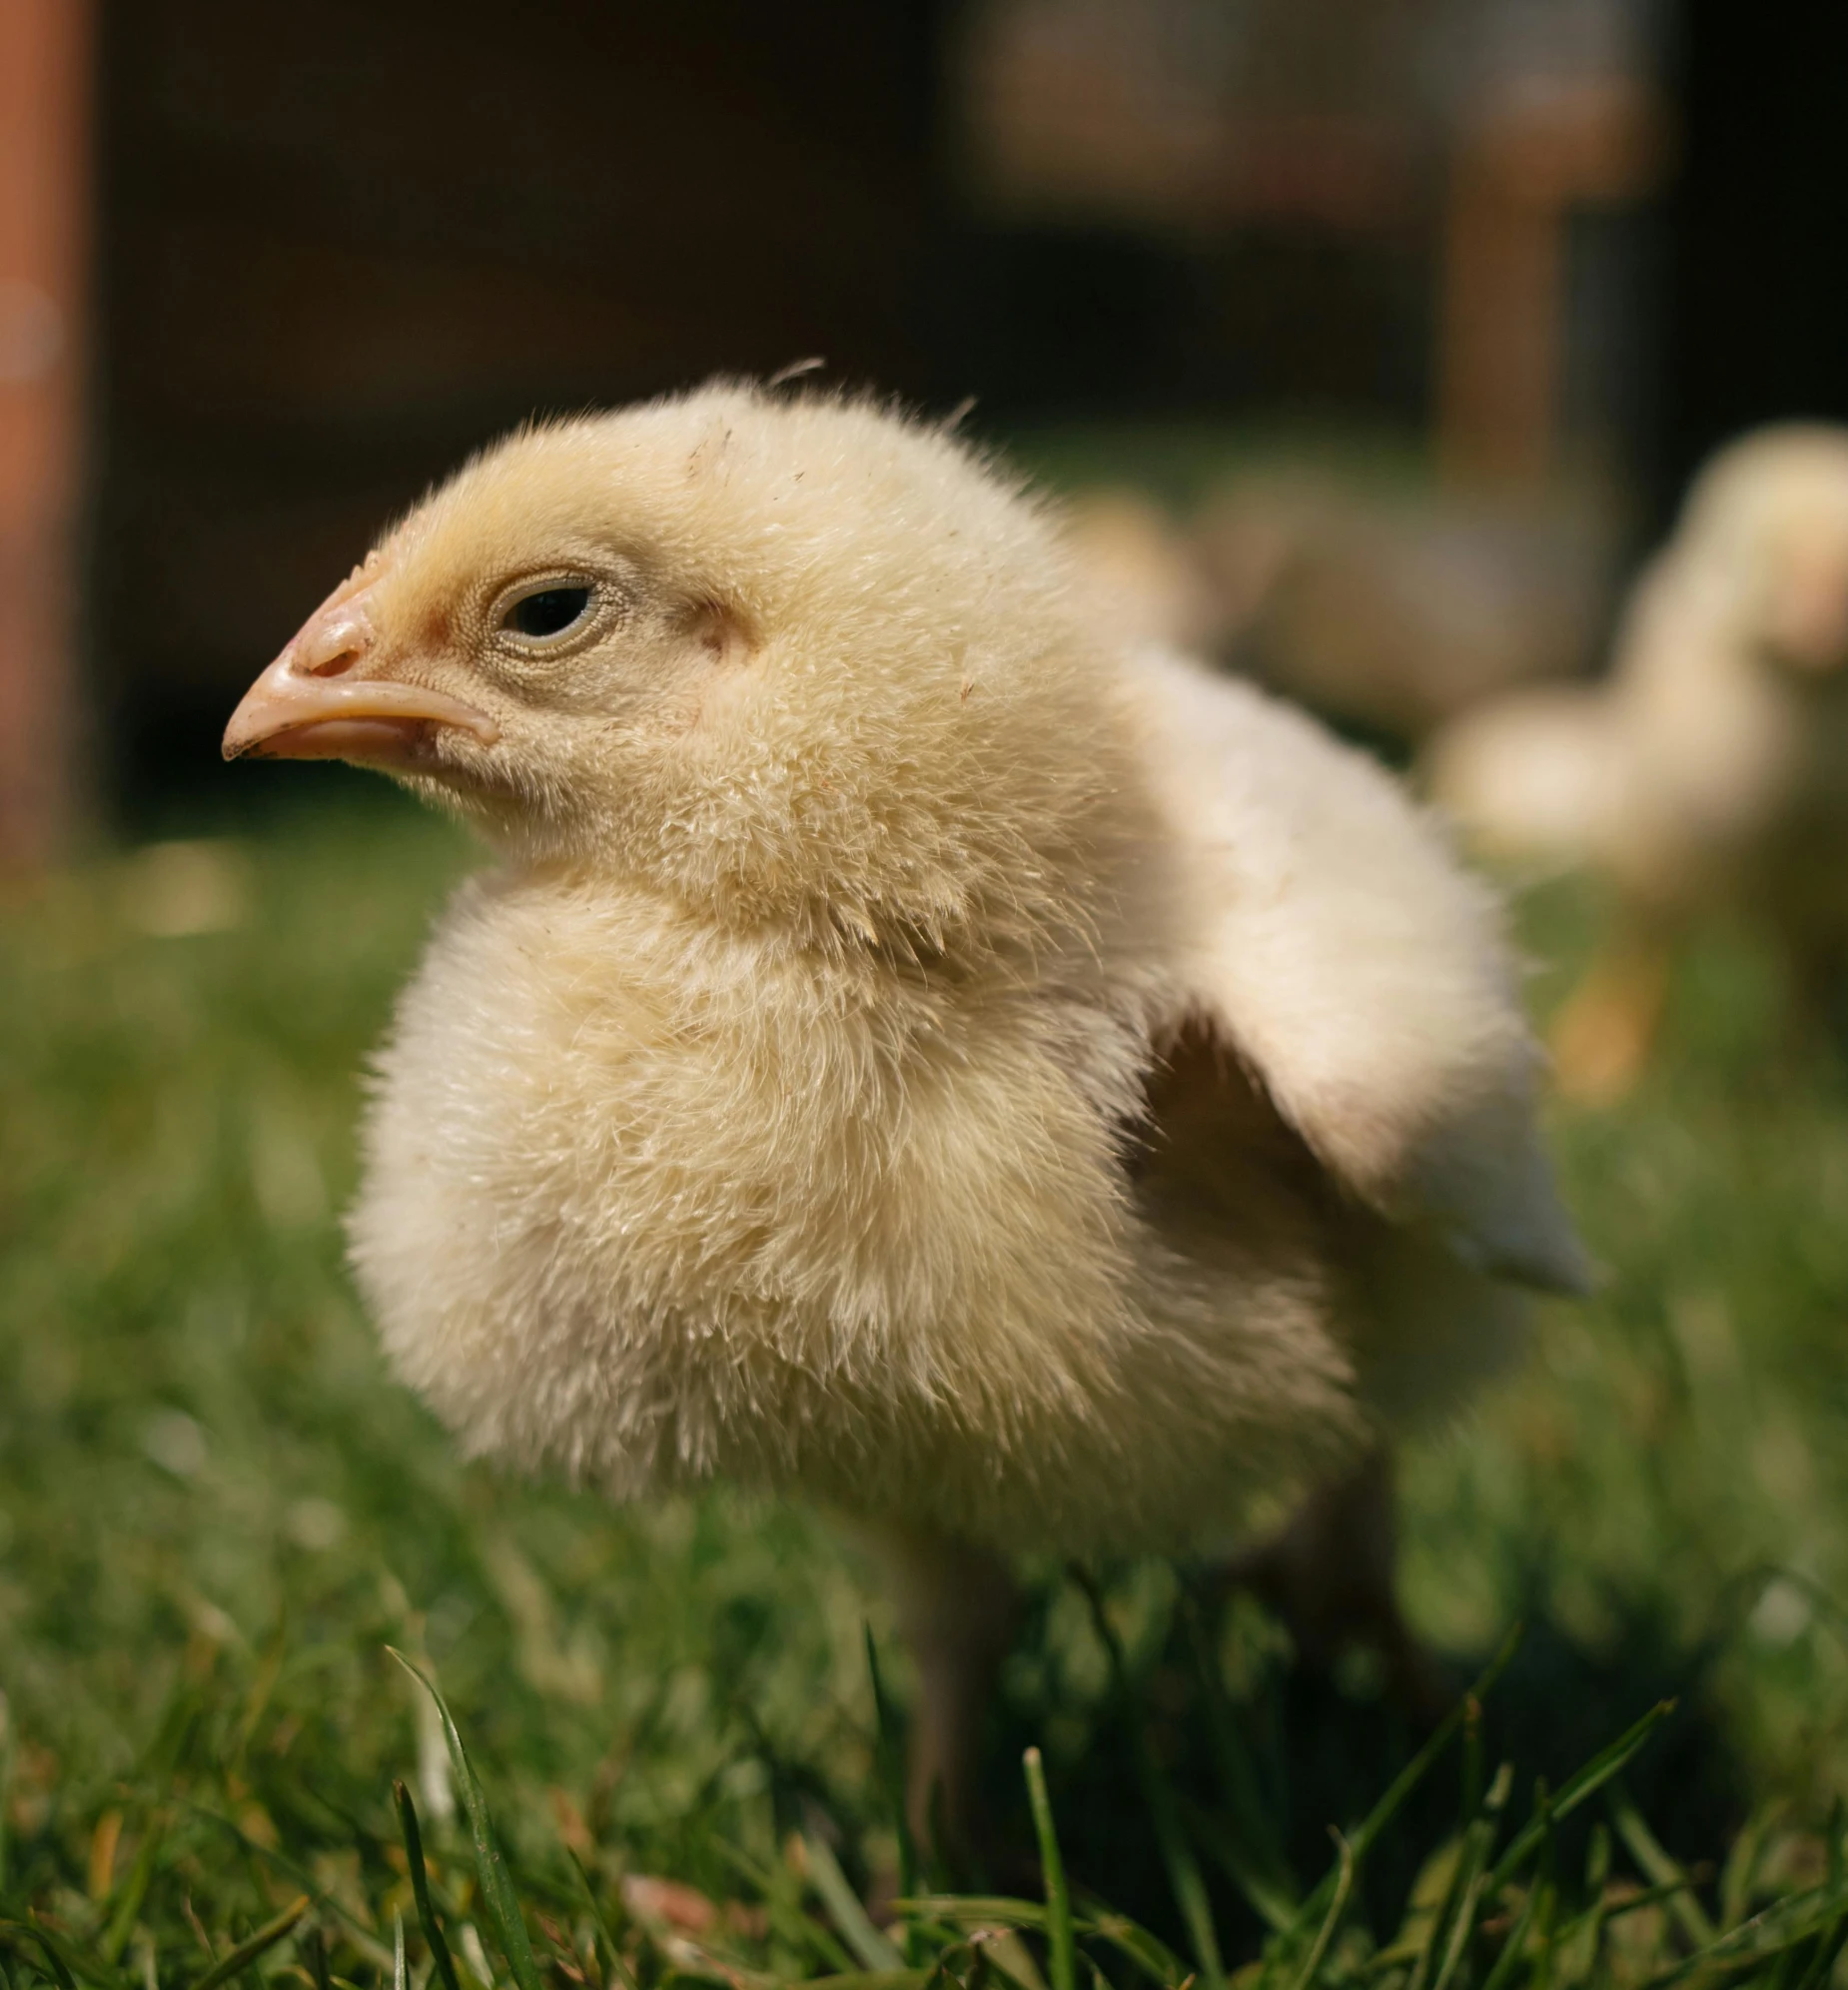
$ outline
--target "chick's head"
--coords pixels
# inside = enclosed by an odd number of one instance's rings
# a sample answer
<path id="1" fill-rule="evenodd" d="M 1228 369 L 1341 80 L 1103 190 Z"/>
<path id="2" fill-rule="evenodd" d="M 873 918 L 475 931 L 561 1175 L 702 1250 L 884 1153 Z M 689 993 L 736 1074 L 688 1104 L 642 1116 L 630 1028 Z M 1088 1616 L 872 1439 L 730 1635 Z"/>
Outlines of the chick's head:
<path id="1" fill-rule="evenodd" d="M 1688 555 L 1733 586 L 1741 636 L 1764 660 L 1803 676 L 1827 676 L 1848 667 L 1848 429 L 1821 424 L 1783 424 L 1760 430 L 1727 448 L 1701 473 L 1689 496 L 1682 538 Z"/>
<path id="2" fill-rule="evenodd" d="M 388 533 L 248 692 L 226 732 L 226 755 L 334 756 L 377 767 L 471 821 L 518 860 L 617 871 L 738 920 L 796 916 L 840 937 L 946 944 L 959 926 L 1065 921 L 1099 863 L 1099 805 L 1125 785 L 1127 740 L 1094 639 L 1072 602 L 1063 555 L 1039 508 L 951 436 L 855 400 L 779 398 L 725 385 L 616 414 L 531 428 L 484 452 Z"/>

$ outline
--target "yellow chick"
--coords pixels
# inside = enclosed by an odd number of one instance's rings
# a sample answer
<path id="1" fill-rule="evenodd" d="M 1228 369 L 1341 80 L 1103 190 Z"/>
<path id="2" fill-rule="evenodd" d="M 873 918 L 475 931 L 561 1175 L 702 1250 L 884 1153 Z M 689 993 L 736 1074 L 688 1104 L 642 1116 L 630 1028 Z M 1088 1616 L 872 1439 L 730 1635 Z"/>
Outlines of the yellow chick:
<path id="1" fill-rule="evenodd" d="M 1486 845 L 1510 855 L 1595 866 L 1612 877 L 1624 901 L 1619 931 L 1562 1015 L 1555 1043 L 1562 1086 L 1592 1101 L 1619 1097 L 1642 1071 L 1654 1037 L 1676 939 L 1693 922 L 1724 906 L 1766 924 L 1790 954 L 1800 983 L 1839 984 L 1848 938 L 1848 429 L 1794 425 L 1762 430 L 1720 452 L 1694 484 L 1674 535 L 1639 577 L 1619 632 L 1611 676 L 1603 686 L 1556 688 L 1508 698 L 1464 717 L 1435 744 L 1430 771 L 1435 797 Z"/>
<path id="2" fill-rule="evenodd" d="M 982 1691 L 1006 1636 L 1009 1553 L 1217 1549 L 1310 1484 L 1361 1466 L 1382 1434 L 1446 1411 L 1518 1345 L 1522 1286 L 1575 1287 L 1583 1268 L 1533 1129 L 1534 1056 L 1491 904 L 1384 772 L 1261 693 L 1111 637 L 1077 582 L 1051 517 L 960 440 L 861 400 L 786 398 L 728 383 L 610 415 L 527 429 L 475 459 L 387 535 L 251 688 L 225 734 L 227 755 L 338 756 L 381 768 L 476 827 L 499 857 L 444 914 L 377 1063 L 351 1257 L 392 1361 L 475 1454 L 563 1469 L 623 1499 L 727 1479 L 832 1508 L 880 1548 L 921 1670 L 911 1773 L 914 1816 L 964 1819 Z"/>
<path id="3" fill-rule="evenodd" d="M 1130 488 L 1102 486 L 1077 494 L 1065 505 L 1064 534 L 1081 577 L 1100 615 L 1107 616 L 1123 641 L 1171 645 L 1193 653 L 1211 653 L 1219 647 L 1231 623 L 1224 601 L 1195 554 L 1187 534 L 1152 498 Z"/>
<path id="4" fill-rule="evenodd" d="M 1250 472 L 1224 487 L 1208 503 L 1193 528 L 1195 558 L 1221 605 L 1223 650 L 1242 670 L 1321 713 L 1402 741 L 1421 741 L 1464 708 L 1523 684 L 1570 674 L 1587 662 L 1604 609 L 1604 531 L 1597 519 L 1531 503 L 1378 490 L 1303 470 Z"/>

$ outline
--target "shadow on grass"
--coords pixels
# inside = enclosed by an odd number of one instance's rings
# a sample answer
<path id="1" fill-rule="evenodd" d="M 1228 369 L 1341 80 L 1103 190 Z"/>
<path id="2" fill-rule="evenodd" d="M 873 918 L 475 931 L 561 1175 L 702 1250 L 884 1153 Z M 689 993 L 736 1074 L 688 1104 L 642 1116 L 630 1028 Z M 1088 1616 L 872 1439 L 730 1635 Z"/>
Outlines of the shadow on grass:
<path id="1" fill-rule="evenodd" d="M 1665 1622 L 1633 1610 L 1595 1650 L 1537 1608 L 1526 1616 L 1519 1644 L 1483 1708 L 1480 1760 L 1487 1775 L 1511 1762 L 1521 1812 L 1540 1777 L 1552 1790 L 1659 1701 L 1675 1700 L 1675 1711 L 1631 1764 L 1624 1781 L 1665 1850 L 1691 1868 L 1717 1868 L 1748 1807 L 1743 1766 L 1721 1729 L 1706 1686 L 1714 1648 L 1693 1648 Z M 1330 1678 L 1295 1663 L 1274 1641 L 1235 1711 L 1274 1837 L 1301 1887 L 1311 1888 L 1332 1865 L 1334 1828 L 1351 1832 L 1418 1747 L 1427 1732 L 1383 1694 L 1364 1661 Z M 1047 1750 L 1051 1792 L 1074 1888 L 1106 1900 L 1185 1950 L 1186 1938 L 1139 1780 L 1132 1715 L 1114 1695 L 1076 1745 Z M 1135 1670 L 1133 1691 L 1156 1754 L 1184 1803 L 1223 1817 L 1228 1805 L 1207 1741 L 1208 1716 L 1179 1629 L 1173 1625 Z M 1426 1777 L 1364 1869 L 1363 1916 L 1377 1928 L 1397 1927 L 1418 1871 L 1458 1828 L 1461 1762 L 1453 1751 Z M 995 1884 L 1037 1892 L 1019 1766 L 1023 1748 L 1060 1730 L 1061 1710 L 1036 1693 L 1012 1690 L 996 1720 L 989 1760 L 991 1814 L 998 1820 Z M 1228 1871 L 1203 1861 L 1229 1963 L 1259 1953 L 1262 1926 Z M 1558 1857 L 1564 1875 L 1584 1869 L 1589 1835 L 1606 1810 L 1593 1801 L 1559 1828 Z M 1437 1662 L 1460 1696 L 1489 1654 L 1443 1653 Z M 1044 1635 L 1048 1595 L 1039 1595 L 1026 1636 Z M 1238 1604 L 1221 1646 L 1241 1636 Z"/>

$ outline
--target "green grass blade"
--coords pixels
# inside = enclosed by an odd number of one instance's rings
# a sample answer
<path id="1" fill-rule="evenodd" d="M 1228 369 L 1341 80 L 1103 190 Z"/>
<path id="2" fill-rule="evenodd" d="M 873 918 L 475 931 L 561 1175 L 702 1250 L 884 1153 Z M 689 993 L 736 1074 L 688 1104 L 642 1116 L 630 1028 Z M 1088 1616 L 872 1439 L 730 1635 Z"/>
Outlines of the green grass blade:
<path id="1" fill-rule="evenodd" d="M 1668 1901 L 1669 1910 L 1693 1946 L 1701 1949 L 1711 1944 L 1720 1932 L 1693 1892 L 1693 1883 L 1680 1865 L 1660 1846 L 1619 1778 L 1606 1793 L 1606 1802 L 1615 1830 L 1646 1880 L 1655 1886 L 1674 1886 Z"/>
<path id="2" fill-rule="evenodd" d="M 1443 1890 L 1424 1928 L 1406 1990 L 1426 1990 L 1430 1969 L 1468 1882 L 1475 1877 L 1485 1856 L 1478 1826 L 1473 1823 L 1465 1829 L 1449 1868 Z M 1469 1872 L 1473 1859 L 1476 1871 Z"/>
<path id="3" fill-rule="evenodd" d="M 1795 1990 L 1818 1990 L 1831 1980 L 1835 1964 L 1848 1940 L 1848 1914 L 1839 1917 L 1822 1940 L 1815 1955 L 1795 1986 Z"/>
<path id="4" fill-rule="evenodd" d="M 485 1799 L 448 1704 L 433 1682 L 403 1653 L 388 1645 L 387 1650 L 429 1694 L 440 1715 L 452 1765 L 468 1821 L 477 1875 L 499 1945 L 520 1990 L 543 1990 L 512 1882 L 497 1843 Z"/>
<path id="5" fill-rule="evenodd" d="M 6 1941 L 29 1961 L 33 1959 L 22 1946 L 29 1941 L 42 1953 L 47 1969 L 62 1990 L 75 1990 L 74 1978 L 98 1986 L 98 1990 L 123 1990 L 123 1982 L 117 1972 L 82 1954 L 35 1920 L 27 1922 L 0 1921 L 0 1941 Z"/>
<path id="6" fill-rule="evenodd" d="M 68 1963 L 45 1931 L 29 1925 L 23 1931 L 36 1942 L 43 1955 L 45 1964 L 59 1990 L 76 1990 L 74 1975 Z"/>
<path id="7" fill-rule="evenodd" d="M 192 1986 L 192 1990 L 218 1990 L 218 1986 L 240 1973 L 269 1949 L 285 1938 L 296 1926 L 310 1906 L 309 1896 L 303 1895 L 245 1941 L 223 1956 Z"/>
<path id="8" fill-rule="evenodd" d="M 1265 1873 L 1248 1863 L 1249 1848 L 1224 1820 L 1183 1799 L 1183 1817 L 1191 1833 L 1227 1873 L 1272 1932 L 1283 1932 L 1293 1924 L 1299 1907 L 1296 1889 L 1274 1888 Z"/>
<path id="9" fill-rule="evenodd" d="M 141 1774 L 156 1786 L 170 1781 L 185 1763 L 204 1711 L 203 1686 L 184 1674 L 169 1695 L 154 1735 L 142 1757 Z"/>
<path id="10" fill-rule="evenodd" d="M 866 1970 L 874 1972 L 903 1971 L 907 1966 L 897 1947 L 873 1922 L 845 1877 L 831 1849 L 819 1837 L 806 1836 L 801 1840 L 810 1878 L 843 1941 Z"/>
<path id="11" fill-rule="evenodd" d="M 1352 1897 L 1358 1863 L 1348 1842 L 1338 1832 L 1334 1834 L 1338 1850 L 1337 1878 L 1330 1904 L 1309 1952 L 1293 1984 L 1293 1990 L 1308 1990 L 1315 1981 Z"/>
<path id="12" fill-rule="evenodd" d="M 390 1967 L 390 1952 L 378 1942 L 358 1912 L 342 1903 L 336 1894 L 322 1889 L 310 1870 L 284 1853 L 251 1838 L 235 1821 L 184 1796 L 180 1802 L 189 1813 L 209 1823 L 235 1841 L 249 1859 L 268 1866 L 309 1893 L 318 1908 L 338 1918 L 345 1930 L 345 1938 L 381 1969 Z"/>
<path id="13" fill-rule="evenodd" d="M 1238 1720 L 1210 1644 L 1200 1604 L 1191 1594 L 1182 1601 L 1182 1618 L 1191 1667 L 1201 1696 L 1207 1737 L 1228 1816 L 1215 1822 L 1233 1863 L 1223 1854 L 1221 1860 L 1263 1918 L 1274 1923 L 1275 1904 L 1282 1899 L 1294 1910 L 1301 1890 L 1283 1855 L 1262 1797 L 1258 1776 L 1239 1729 Z"/>
<path id="14" fill-rule="evenodd" d="M 404 1925 L 402 1912 L 394 1912 L 394 1955 L 393 1978 L 394 1990 L 410 1990 L 409 1975 L 407 1963 Z"/>
<path id="15" fill-rule="evenodd" d="M 825 1921 L 808 1913 L 802 1904 L 807 1883 L 783 1860 L 766 1867 L 737 1846 L 719 1839 L 714 1848 L 760 1892 L 773 1932 L 798 1952 L 812 1952 L 832 1975 L 855 1973 L 853 1956 Z M 905 1913 L 910 1903 L 903 1901 L 894 1903 L 898 1912 Z"/>
<path id="16" fill-rule="evenodd" d="M 923 1920 L 937 1920 L 952 1926 L 994 1924 L 1044 1933 L 1048 1925 L 1047 1909 L 1040 1903 L 1013 1896 L 927 1894 L 896 1899 L 893 1908 Z"/>
<path id="17" fill-rule="evenodd" d="M 1132 1747 L 1142 1794 L 1170 1882 L 1207 1990 L 1223 1990 L 1225 1970 L 1204 1877 L 1182 1824 L 1172 1786 L 1154 1751 L 1132 1685 L 1123 1648 L 1108 1617 L 1102 1593 L 1088 1571 L 1074 1567 L 1074 1575 L 1089 1601 L 1094 1623 L 1107 1652 L 1118 1695 L 1131 1727 Z"/>
<path id="18" fill-rule="evenodd" d="M 1816 1954 L 1796 1986 L 1796 1990 L 1818 1990 L 1831 1979 L 1835 1962 L 1848 1938 L 1848 1914 L 1844 1914 L 1821 1940 Z M 1843 1836 L 1848 1817 L 1848 1808 L 1839 1793 L 1833 1802 L 1827 1832 L 1828 1888 L 1840 1891 L 1848 1879 L 1848 1862 L 1844 1858 Z"/>
<path id="19" fill-rule="evenodd" d="M 1091 1903 L 1082 1911 L 1073 1911 L 1074 1933 L 1105 1941 L 1159 1984 L 1175 1987 L 1190 1976 L 1185 1964 L 1156 1936 L 1127 1917 Z M 1050 1917 L 1042 1904 L 1016 1897 L 992 1896 L 932 1895 L 894 1903 L 901 1909 L 953 1925 L 1003 1925 L 1045 1933 Z"/>
<path id="20" fill-rule="evenodd" d="M 1848 1890 L 1824 1885 L 1788 1897 L 1761 1912 L 1706 1947 L 1647 1980 L 1641 1990 L 1664 1990 L 1694 1974 L 1720 1973 L 1761 1963 L 1823 1930 L 1848 1909 Z"/>
<path id="21" fill-rule="evenodd" d="M 613 1977 L 626 1990 L 633 1990 L 634 1978 L 627 1961 L 623 1956 L 598 1899 L 589 1873 L 577 1853 L 567 1847 L 567 1854 L 580 1881 L 587 1910 L 590 1915 L 595 1939 L 601 1944 L 607 1958 L 606 1966 Z"/>
<path id="22" fill-rule="evenodd" d="M 8 1829 L 14 1768 L 14 1743 L 9 1701 L 4 1691 L 0 1691 L 0 1899 L 4 1899 L 7 1891 L 8 1845 Z"/>
<path id="23" fill-rule="evenodd" d="M 1469 1869 L 1447 1931 L 1441 1964 L 1431 1990 L 1447 1990 L 1457 1972 L 1476 1924 L 1477 1916 L 1486 1893 L 1483 1870 L 1490 1841 L 1484 1832 L 1477 1847 L 1468 1848 L 1465 1855 Z"/>
<path id="24" fill-rule="evenodd" d="M 1192 1979 L 1192 1974 L 1181 1959 L 1150 1931 L 1125 1916 L 1102 1910 L 1093 1910 L 1088 1916 L 1088 1932 L 1113 1948 L 1157 1982 L 1172 1990 Z"/>
<path id="25" fill-rule="evenodd" d="M 1484 1870 L 1512 1783 L 1512 1763 L 1503 1763 L 1465 1834 L 1461 1854 L 1452 1877 L 1451 1896 L 1433 1929 L 1433 1938 L 1426 1952 L 1435 1952 L 1441 1929 L 1442 1960 L 1431 1990 L 1447 1990 L 1460 1965 L 1486 1893 Z M 1412 1978 L 1415 1985 L 1425 1966 L 1422 1956 Z M 1479 1775 L 1472 1785 L 1479 1789 Z"/>
<path id="26" fill-rule="evenodd" d="M 394 1782 L 394 1796 L 400 1820 L 417 1914 L 438 1975 L 445 1990 L 461 1990 L 452 1955 L 432 1903 L 418 1817 L 412 1796 L 406 1783 L 401 1779 Z"/>
<path id="27" fill-rule="evenodd" d="M 922 1990 L 936 1972 L 922 1967 L 904 1967 L 895 1969 L 835 1973 L 807 1980 L 807 1990 Z"/>
<path id="28" fill-rule="evenodd" d="M 1581 1952 L 1589 1963 L 1595 1960 L 1595 1952 L 1603 1927 L 1653 1906 L 1667 1904 L 1685 1884 L 1678 1882 L 1642 1889 L 1619 1898 L 1601 1892 L 1588 1907 L 1552 1930 L 1552 1942 L 1563 1953 Z M 1579 1971 L 1567 1975 L 1567 1981 L 1578 1980 Z"/>
<path id="29" fill-rule="evenodd" d="M 1548 1820 L 1560 1820 L 1612 1779 L 1645 1744 L 1657 1726 L 1675 1710 L 1673 1700 L 1661 1701 L 1562 1785 L 1548 1803 L 1544 1815 L 1536 1814 L 1513 1840 L 1493 1870 L 1488 1884 L 1491 1895 L 1499 1890 L 1540 1844 Z"/>
<path id="30" fill-rule="evenodd" d="M 1018 1990 L 1050 1990 L 1046 1980 L 1018 1930 L 989 1930 L 978 1937 L 981 1944 L 980 1953 L 989 1968 Z"/>
<path id="31" fill-rule="evenodd" d="M 1158 1843 L 1207 1990 L 1223 1990 L 1226 1974 L 1204 1876 L 1180 1821 L 1172 1795 L 1151 1754 L 1144 1777 L 1145 1801 L 1149 1803 Z"/>
<path id="32" fill-rule="evenodd" d="M 1668 1903 L 1679 1892 L 1695 1883 L 1691 1878 L 1640 1889 L 1608 1904 L 1603 1911 L 1607 1920 L 1616 1920 L 1651 1906 Z"/>
<path id="33" fill-rule="evenodd" d="M 1718 1883 L 1718 1927 L 1723 1931 L 1746 1919 L 1752 1890 L 1758 1875 L 1767 1836 L 1775 1814 L 1775 1806 L 1760 1806 L 1736 1836 L 1725 1857 Z"/>
<path id="34" fill-rule="evenodd" d="M 1076 1954 L 1072 1912 L 1062 1857 L 1045 1780 L 1042 1756 L 1037 1746 L 1026 1749 L 1023 1762 L 1046 1895 L 1051 1990 L 1076 1990 Z"/>
<path id="35" fill-rule="evenodd" d="M 1557 1879 L 1557 1836 L 1554 1826 L 1551 1790 L 1544 1777 L 1536 1778 L 1531 1820 L 1539 1826 L 1540 1842 L 1533 1890 L 1540 1904 L 1537 1911 L 1539 1955 L 1530 1978 L 1531 1990 L 1545 1990 L 1551 1981 L 1559 1911 Z"/>
<path id="36" fill-rule="evenodd" d="M 1520 1639 L 1522 1626 L 1513 1625 L 1493 1657 L 1387 1789 L 1350 1839 L 1357 1865 L 1363 1862 L 1414 1789 L 1435 1764 L 1468 1717 L 1471 1707 L 1478 1709 L 1512 1657 Z M 1323 1883 L 1326 1888 L 1336 1882 L 1333 1872 Z"/>
<path id="37" fill-rule="evenodd" d="M 1466 1818 L 1475 1816 L 1480 1803 L 1482 1766 L 1481 1705 L 1479 1699 L 1472 1693 L 1465 1696 L 1462 1727 L 1462 1791 L 1461 1814 Z"/>
<path id="38" fill-rule="evenodd" d="M 875 1639 L 870 1625 L 863 1625 L 864 1644 L 874 1703 L 879 1742 L 876 1761 L 885 1786 L 897 1843 L 900 1895 L 910 1896 L 919 1890 L 919 1869 L 916 1846 L 911 1832 L 905 1793 L 904 1748 L 896 1713 L 886 1693 Z"/>
<path id="39" fill-rule="evenodd" d="M 1595 1901 L 1603 1895 L 1609 1879 L 1611 1860 L 1611 1844 L 1609 1827 L 1599 1820 L 1590 1827 L 1587 1840 L 1584 1888 L 1585 1897 Z"/>
<path id="40" fill-rule="evenodd" d="M 1496 1959 L 1480 1986 L 1480 1990 L 1506 1990 L 1521 1960 L 1527 1935 L 1531 1927 L 1541 1890 L 1536 1888 L 1529 1891 Z"/>
<path id="41" fill-rule="evenodd" d="M 115 1911 L 99 1945 L 99 1954 L 112 1966 L 118 1963 L 138 1918 L 152 1880 L 159 1852 L 165 1836 L 167 1814 L 157 1811 L 149 1817 L 134 1863 L 122 1888 Z"/>
<path id="42" fill-rule="evenodd" d="M 1516 1623 L 1473 1684 L 1444 1717 L 1410 1761 L 1392 1781 L 1363 1822 L 1346 1839 L 1358 1870 L 1379 1839 L 1457 1734 L 1470 1704 L 1480 1704 L 1515 1653 L 1522 1630 Z M 1308 1930 L 1325 1916 L 1340 1879 L 1339 1865 L 1330 1870 L 1303 1903 L 1282 1940 L 1289 1945 L 1308 1937 Z"/>

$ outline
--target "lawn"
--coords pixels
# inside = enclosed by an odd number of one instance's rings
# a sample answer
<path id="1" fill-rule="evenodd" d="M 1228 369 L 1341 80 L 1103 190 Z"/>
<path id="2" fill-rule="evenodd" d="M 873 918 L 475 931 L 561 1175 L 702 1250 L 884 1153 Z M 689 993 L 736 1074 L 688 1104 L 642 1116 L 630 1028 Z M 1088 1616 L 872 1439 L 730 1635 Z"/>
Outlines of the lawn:
<path id="1" fill-rule="evenodd" d="M 653 1985 L 675 1974 L 736 1985 L 875 1970 L 887 1984 L 1078 1981 L 1026 1908 L 937 1905 L 886 1934 L 855 1902 L 889 1898 L 905 1864 L 889 1790 L 907 1676 L 862 1570 L 810 1516 L 724 1494 L 635 1512 L 460 1464 L 425 1411 L 387 1378 L 341 1263 L 360 1073 L 435 906 L 470 857 L 452 832 L 369 787 L 323 772 L 235 838 L 106 854 L 0 904 L 0 1987 L 362 1982 Z M 1040 1566 L 993 1741 L 998 1887 L 1039 1893 L 1021 1750 L 1037 1742 L 1081 1917 L 1083 1982 L 1218 1976 L 1201 1924 L 1212 1914 L 1225 1964 L 1288 1985 L 1702 1980 L 1820 1984 L 1847 1928 L 1836 1798 L 1848 1778 L 1848 1064 L 1785 1029 L 1775 965 L 1744 936 L 1716 934 L 1681 966 L 1657 1072 L 1625 1109 L 1558 1121 L 1558 1152 L 1606 1281 L 1594 1302 L 1544 1314 L 1530 1366 L 1472 1419 L 1405 1461 L 1405 1598 L 1461 1688 L 1521 1622 L 1505 1673 L 1376 1844 L 1354 1829 L 1422 1740 L 1382 1698 L 1363 1658 L 1330 1683 L 1293 1672 L 1280 1632 L 1246 1602 L 1220 1611 L 1194 1570 L 1094 1570 L 1098 1608 L 1073 1570 Z M 1593 944 L 1602 913 L 1591 890 L 1566 883 L 1527 893 L 1519 911 L 1542 1011 Z M 496 1901 L 434 1704 L 388 1646 L 442 1686 L 486 1795 L 524 1913 Z M 1615 1778 L 1564 1815 L 1574 1770 L 1667 1696 L 1677 1702 Z M 424 1815 L 434 1952 L 392 1786 L 401 1777 Z M 866 1655 L 869 1630 L 898 1709 L 882 1722 Z M 1366 1857 L 1346 1886 L 1330 1826 Z M 1008 1922 L 1030 1939 L 965 1936 Z"/>

